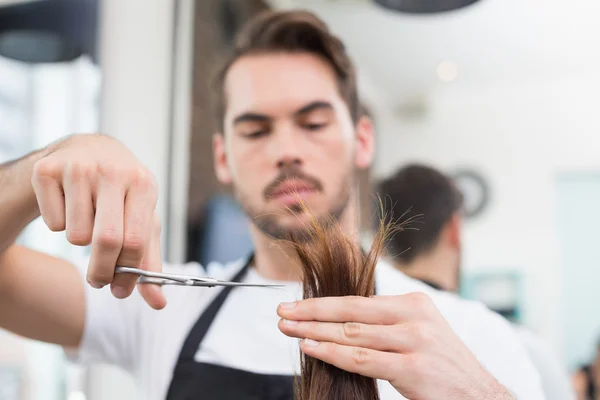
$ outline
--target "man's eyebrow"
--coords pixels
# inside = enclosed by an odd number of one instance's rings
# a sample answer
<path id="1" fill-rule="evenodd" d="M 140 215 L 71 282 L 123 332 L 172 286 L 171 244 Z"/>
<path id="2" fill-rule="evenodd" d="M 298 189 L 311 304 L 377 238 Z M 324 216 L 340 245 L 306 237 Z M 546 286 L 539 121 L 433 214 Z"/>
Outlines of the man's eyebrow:
<path id="1" fill-rule="evenodd" d="M 246 112 L 237 116 L 233 121 L 233 125 L 234 125 L 245 122 L 268 122 L 272 120 L 269 116 L 262 114 L 250 112 Z"/>
<path id="2" fill-rule="evenodd" d="M 293 115 L 298 116 L 309 113 L 316 110 L 323 109 L 333 109 L 333 105 L 331 103 L 324 101 L 314 101 L 304 106 L 298 110 Z"/>
<path id="3" fill-rule="evenodd" d="M 233 125 L 245 122 L 269 122 L 273 119 L 267 115 L 254 112 L 245 112 L 235 117 L 233 121 Z M 300 116 L 311 112 L 317 110 L 322 109 L 326 109 L 328 110 L 333 109 L 333 105 L 331 103 L 324 101 L 313 101 L 294 112 L 294 116 Z"/>

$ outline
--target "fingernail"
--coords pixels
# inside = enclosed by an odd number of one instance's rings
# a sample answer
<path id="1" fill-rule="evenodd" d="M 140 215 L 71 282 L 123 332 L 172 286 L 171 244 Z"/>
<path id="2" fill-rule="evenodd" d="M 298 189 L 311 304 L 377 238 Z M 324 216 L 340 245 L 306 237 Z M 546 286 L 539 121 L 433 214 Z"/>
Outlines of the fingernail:
<path id="1" fill-rule="evenodd" d="M 304 341 L 305 346 L 310 347 L 315 347 L 319 345 L 319 342 L 308 338 L 307 337 Z"/>
<path id="2" fill-rule="evenodd" d="M 285 308 L 287 309 L 294 308 L 297 304 L 297 302 L 285 302 L 280 304 L 281 308 Z"/>
<path id="3" fill-rule="evenodd" d="M 297 323 L 297 321 L 293 320 L 282 319 L 283 323 L 283 324 L 288 325 L 296 325 Z"/>
<path id="4" fill-rule="evenodd" d="M 101 289 L 105 286 L 103 285 L 93 281 L 88 280 L 88 284 L 94 288 L 97 289 Z"/>
<path id="5" fill-rule="evenodd" d="M 127 292 L 125 288 L 121 286 L 115 285 L 111 287 L 111 290 L 114 296 L 120 299 L 124 299 L 127 295 Z"/>

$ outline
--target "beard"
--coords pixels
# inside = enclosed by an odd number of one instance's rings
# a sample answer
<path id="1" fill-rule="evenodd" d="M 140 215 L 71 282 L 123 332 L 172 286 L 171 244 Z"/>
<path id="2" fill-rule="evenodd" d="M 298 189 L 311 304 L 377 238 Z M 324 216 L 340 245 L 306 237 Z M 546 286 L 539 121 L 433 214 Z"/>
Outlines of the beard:
<path id="1" fill-rule="evenodd" d="M 288 207 L 280 213 L 299 218 L 304 214 L 309 219 L 299 226 L 287 226 L 281 222 L 276 214 L 267 212 L 251 205 L 246 196 L 236 189 L 235 195 L 245 214 L 258 229 L 268 236 L 276 240 L 288 240 L 292 238 L 297 241 L 308 241 L 312 236 L 313 225 L 311 220 L 316 220 L 317 225 L 326 228 L 338 223 L 346 211 L 350 202 L 350 191 L 353 181 L 353 174 L 349 173 L 340 186 L 336 194 L 334 203 L 330 205 L 327 211 L 316 215 L 305 205 L 299 202 Z M 318 189 L 318 193 L 322 193 L 322 186 L 319 181 L 300 172 L 287 170 L 281 173 L 265 190 L 265 198 L 268 199 L 270 190 L 286 179 L 297 178 L 310 181 Z"/>

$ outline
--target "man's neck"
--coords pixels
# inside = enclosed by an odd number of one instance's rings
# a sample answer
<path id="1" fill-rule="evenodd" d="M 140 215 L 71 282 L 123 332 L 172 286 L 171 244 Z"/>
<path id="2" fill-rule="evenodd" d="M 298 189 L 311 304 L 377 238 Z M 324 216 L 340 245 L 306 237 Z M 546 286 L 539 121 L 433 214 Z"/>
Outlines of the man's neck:
<path id="1" fill-rule="evenodd" d="M 458 283 L 459 275 L 457 269 L 457 263 L 453 255 L 448 252 L 442 251 L 434 251 L 432 253 L 418 257 L 409 263 L 394 262 L 395 266 L 407 275 L 413 278 L 438 287 L 442 290 L 454 292 L 458 291 L 459 281 Z"/>
<path id="2" fill-rule="evenodd" d="M 255 267 L 258 273 L 265 278 L 269 279 L 285 281 L 300 281 L 302 274 L 300 262 L 297 255 L 291 247 L 283 243 L 279 243 L 274 239 L 264 233 L 253 224 L 250 228 L 254 246 L 254 259 Z M 358 229 L 358 223 L 355 217 L 354 207 L 349 205 L 338 222 L 341 225 L 344 232 L 352 237 L 356 237 L 357 245 L 359 240 Z"/>

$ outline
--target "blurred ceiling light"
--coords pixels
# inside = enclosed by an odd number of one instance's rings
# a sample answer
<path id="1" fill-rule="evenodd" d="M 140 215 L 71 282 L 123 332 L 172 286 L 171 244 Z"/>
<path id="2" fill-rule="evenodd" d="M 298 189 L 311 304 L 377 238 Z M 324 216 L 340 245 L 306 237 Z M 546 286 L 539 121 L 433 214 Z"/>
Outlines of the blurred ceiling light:
<path id="1" fill-rule="evenodd" d="M 423 14 L 429 14 L 450 11 L 468 6 L 477 2 L 479 0 L 374 0 L 375 3 L 394 11 L 406 13 Z"/>
<path id="2" fill-rule="evenodd" d="M 71 61 L 85 54 L 96 60 L 97 11 L 97 0 L 39 0 L 10 4 L 0 3 L 0 55 L 15 60 L 30 63 L 51 63 Z"/>
<path id="3" fill-rule="evenodd" d="M 437 75 L 439 79 L 445 82 L 451 82 L 455 80 L 458 76 L 458 68 L 456 64 L 450 61 L 442 61 L 437 67 Z"/>

